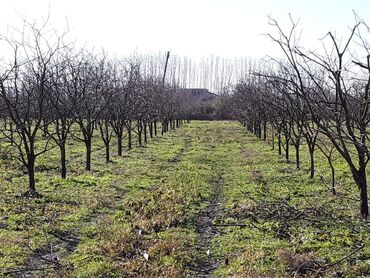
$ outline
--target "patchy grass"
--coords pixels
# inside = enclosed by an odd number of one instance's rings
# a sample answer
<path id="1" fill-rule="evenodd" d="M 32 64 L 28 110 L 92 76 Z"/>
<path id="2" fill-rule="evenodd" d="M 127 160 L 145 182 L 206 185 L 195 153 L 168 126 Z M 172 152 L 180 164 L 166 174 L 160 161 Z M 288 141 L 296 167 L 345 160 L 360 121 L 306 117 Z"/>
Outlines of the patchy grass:
<path id="1" fill-rule="evenodd" d="M 300 277 L 366 277 L 370 275 L 370 224 L 359 217 L 358 192 L 343 161 L 336 161 L 338 172 L 338 196 L 332 196 L 330 189 L 323 181 L 329 173 L 325 160 L 316 152 L 317 177 L 310 180 L 308 176 L 308 155 L 303 147 L 301 154 L 303 165 L 302 170 L 296 170 L 294 164 L 286 164 L 269 146 L 248 134 L 234 133 L 233 137 L 239 144 L 238 148 L 241 155 L 234 155 L 230 170 L 224 176 L 223 205 L 226 212 L 218 222 L 224 224 L 241 224 L 237 226 L 219 227 L 220 235 L 214 239 L 213 243 L 217 251 L 217 255 L 227 262 L 217 269 L 215 274 L 220 277 L 231 275 L 235 277 L 285 277 L 289 276 Z"/>
<path id="2" fill-rule="evenodd" d="M 114 156 L 116 142 L 112 143 L 112 163 L 105 164 L 104 148 L 98 137 L 94 138 L 92 172 L 84 172 L 84 145 L 70 141 L 67 151 L 69 177 L 64 180 L 58 177 L 58 150 L 54 149 L 38 160 L 37 184 L 41 197 L 32 199 L 21 197 L 27 186 L 27 180 L 17 162 L 4 155 L 0 161 L 0 175 L 2 195 L 0 202 L 0 277 L 16 277 L 20 275 L 58 277 L 192 277 L 198 262 L 207 259 L 206 254 L 200 254 L 199 247 L 198 215 L 208 207 L 215 194 L 219 194 L 220 208 L 214 223 L 220 233 L 212 239 L 211 254 L 218 262 L 214 275 L 221 277 L 286 277 L 293 276 L 364 277 L 370 273 L 369 223 L 361 220 L 358 215 L 358 195 L 343 161 L 336 160 L 338 172 L 338 196 L 333 196 L 324 181 L 328 173 L 326 163 L 317 153 L 317 177 L 311 181 L 308 177 L 305 150 L 302 148 L 302 170 L 296 170 L 294 164 L 287 164 L 266 144 L 245 133 L 237 122 L 193 122 L 152 140 L 144 147 L 136 147 L 122 157 Z M 240 226 L 219 226 L 236 223 Z M 215 180 L 219 181 L 215 189 Z"/>
<path id="3" fill-rule="evenodd" d="M 47 156 L 41 157 L 38 162 L 37 186 L 42 197 L 33 199 L 20 197 L 26 189 L 27 179 L 21 173 L 22 169 L 18 166 L 8 173 L 13 182 L 2 185 L 6 196 L 1 201 L 0 265 L 3 275 L 18 275 L 18 273 L 37 276 L 42 275 L 53 277 L 120 277 L 124 276 L 151 277 L 177 277 L 189 272 L 188 266 L 196 256 L 194 244 L 197 235 L 192 224 L 200 209 L 207 205 L 207 201 L 212 194 L 209 181 L 213 179 L 212 158 L 207 156 L 211 148 L 207 145 L 214 135 L 215 130 L 204 123 L 197 123 L 169 133 L 162 137 L 154 139 L 144 147 L 131 150 L 122 157 L 113 156 L 113 163 L 104 164 L 104 149 L 96 137 L 93 153 L 92 171 L 87 174 L 84 170 L 84 146 L 78 143 L 70 144 L 68 150 L 70 176 L 65 180 L 58 178 L 58 154 L 56 148 Z M 148 253 L 148 261 L 142 254 Z"/>

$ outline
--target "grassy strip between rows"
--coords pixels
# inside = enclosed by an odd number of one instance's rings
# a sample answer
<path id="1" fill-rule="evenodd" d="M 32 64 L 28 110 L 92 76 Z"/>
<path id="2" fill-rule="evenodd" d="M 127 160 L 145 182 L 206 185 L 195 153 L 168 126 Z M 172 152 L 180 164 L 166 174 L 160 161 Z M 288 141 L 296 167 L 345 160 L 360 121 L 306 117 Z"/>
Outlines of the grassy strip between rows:
<path id="1" fill-rule="evenodd" d="M 222 277 L 328 277 L 370 277 L 370 223 L 360 219 L 359 212 L 358 190 L 355 186 L 344 162 L 340 160 L 336 161 L 338 195 L 333 196 L 328 184 L 329 170 L 325 160 L 317 151 L 316 156 L 317 169 L 316 178 L 309 179 L 308 151 L 302 148 L 303 170 L 296 170 L 294 163 L 288 164 L 282 159 L 278 158 L 276 151 L 272 151 L 270 146 L 247 134 L 236 132 L 232 136 L 238 143 L 230 155 L 233 159 L 227 172 L 224 176 L 223 203 L 225 214 L 217 220 L 217 224 L 239 224 L 235 226 L 219 226 L 220 235 L 214 239 L 213 244 L 218 256 L 226 260 L 226 264 L 221 265 L 216 271 L 216 275 Z"/>
<path id="2" fill-rule="evenodd" d="M 57 177 L 58 155 L 56 150 L 39 160 L 37 167 L 40 171 L 37 177 L 38 188 L 43 198 L 29 199 L 20 197 L 26 186 L 26 180 L 15 162 L 10 169 L 3 160 L 2 166 L 4 198 L 0 201 L 1 217 L 0 222 L 0 268 L 4 275 L 16 276 L 20 274 L 46 275 L 50 277 L 120 277 L 124 276 L 151 277 L 177 277 L 188 272 L 189 267 L 198 255 L 194 253 L 196 236 L 194 222 L 199 210 L 206 206 L 212 192 L 210 182 L 216 174 L 213 168 L 214 161 L 219 161 L 213 140 L 217 139 L 217 133 L 222 131 L 223 126 L 212 127 L 203 122 L 186 126 L 161 138 L 153 140 L 145 147 L 132 150 L 123 157 L 114 157 L 114 163 L 104 164 L 103 146 L 95 144 L 94 150 L 93 173 L 83 173 L 83 146 L 76 143 L 69 146 L 70 170 L 72 176 L 64 180 Z M 46 268 L 40 272 L 35 270 L 40 268 Z M 146 260 L 144 254 L 150 257 Z"/>
<path id="3" fill-rule="evenodd" d="M 206 254 L 199 254 L 196 247 L 198 237 L 196 224 L 198 213 L 208 205 L 215 191 L 213 181 L 220 180 L 222 212 L 214 222 L 220 234 L 212 240 L 211 254 L 221 262 L 213 275 L 221 277 L 286 277 L 292 276 L 365 277 L 370 274 L 370 225 L 358 217 L 358 195 L 344 162 L 337 160 L 338 196 L 333 196 L 326 184 L 327 165 L 317 152 L 317 177 L 311 181 L 306 171 L 309 165 L 303 164 L 302 170 L 295 170 L 294 164 L 285 164 L 268 145 L 245 133 L 242 127 L 235 122 L 193 122 L 162 137 L 151 140 L 146 147 L 133 149 L 122 157 L 113 157 L 113 163 L 104 164 L 104 148 L 95 137 L 93 171 L 88 173 L 83 172 L 83 145 L 75 143 L 68 146 L 69 167 L 70 177 L 65 180 L 58 178 L 58 153 L 56 149 L 38 161 L 38 188 L 43 197 L 32 199 L 20 197 L 26 189 L 27 181 L 16 161 L 3 158 L 0 165 L 2 197 L 0 203 L 0 277 L 21 277 L 28 274 L 38 277 L 191 277 L 196 261 L 204 260 Z M 302 162 L 309 161 L 302 149 Z"/>

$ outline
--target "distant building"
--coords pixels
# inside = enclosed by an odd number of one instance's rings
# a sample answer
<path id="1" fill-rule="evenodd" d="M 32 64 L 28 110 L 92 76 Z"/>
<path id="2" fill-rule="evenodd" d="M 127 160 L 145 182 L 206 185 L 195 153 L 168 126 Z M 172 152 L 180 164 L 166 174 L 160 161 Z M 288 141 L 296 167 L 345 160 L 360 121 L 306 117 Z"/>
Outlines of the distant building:
<path id="1" fill-rule="evenodd" d="M 216 94 L 209 92 L 209 90 L 205 88 L 182 88 L 184 89 L 179 89 L 178 92 L 183 96 L 193 100 L 194 101 L 200 101 L 204 102 L 212 100 L 216 98 L 217 96 Z"/>

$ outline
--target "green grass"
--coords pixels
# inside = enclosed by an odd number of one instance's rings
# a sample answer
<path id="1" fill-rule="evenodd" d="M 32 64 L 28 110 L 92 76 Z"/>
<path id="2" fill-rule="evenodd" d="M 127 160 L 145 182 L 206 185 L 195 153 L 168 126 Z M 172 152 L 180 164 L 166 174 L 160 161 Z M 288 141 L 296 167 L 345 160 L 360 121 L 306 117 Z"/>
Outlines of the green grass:
<path id="1" fill-rule="evenodd" d="M 237 136 L 233 136 L 240 144 L 237 148 L 242 155 L 233 155 L 234 159 L 230 170 L 224 176 L 223 205 L 228 211 L 219 222 L 245 224 L 244 228 L 232 227 L 220 228 L 222 234 L 214 239 L 214 245 L 220 258 L 228 258 L 229 264 L 220 266 L 216 271 L 217 276 L 223 277 L 231 274 L 237 277 L 284 277 L 296 274 L 312 276 L 317 275 L 332 277 L 341 273 L 349 277 L 364 277 L 370 275 L 370 252 L 369 243 L 370 225 L 359 217 L 358 192 L 343 161 L 336 161 L 338 172 L 338 195 L 333 197 L 328 186 L 321 180 L 330 174 L 325 160 L 317 150 L 316 157 L 317 168 L 316 178 L 309 179 L 308 151 L 303 147 L 301 151 L 303 165 L 301 170 L 297 170 L 294 163 L 286 164 L 283 158 L 279 158 L 276 151 L 272 151 L 270 146 L 247 134 Z M 335 263 L 350 254 L 358 246 L 365 246 L 346 260 L 329 268 L 329 263 Z M 294 159 L 294 152 L 290 155 Z M 309 261 L 315 261 L 314 265 Z"/>
<path id="2" fill-rule="evenodd" d="M 212 240 L 212 254 L 218 258 L 220 263 L 214 274 L 220 277 L 290 277 L 297 270 L 296 264 L 313 260 L 323 266 L 340 260 L 362 243 L 366 246 L 335 266 L 323 269 L 321 276 L 331 277 L 337 273 L 343 273 L 349 277 L 358 277 L 370 275 L 369 224 L 358 217 L 358 192 L 343 161 L 337 159 L 338 179 L 338 196 L 332 196 L 330 190 L 321 180 L 329 174 L 326 162 L 317 152 L 317 177 L 311 181 L 308 177 L 307 151 L 302 147 L 302 170 L 296 170 L 294 164 L 287 164 L 266 144 L 246 133 L 237 122 L 201 122 L 195 121 L 165 135 L 151 140 L 144 148 L 136 146 L 121 157 L 115 156 L 115 141 L 112 142 L 112 163 L 105 164 L 104 149 L 99 137 L 94 137 L 92 172 L 84 172 L 84 145 L 71 141 L 68 145 L 68 178 L 64 181 L 58 175 L 59 159 L 57 147 L 37 160 L 37 188 L 43 197 L 31 199 L 20 196 L 27 190 L 27 179 L 17 161 L 6 159 L 0 161 L 0 180 L 2 196 L 0 200 L 0 276 L 9 271 L 25 268 L 43 268 L 57 265 L 39 258 L 50 259 L 51 253 L 59 258 L 58 268 L 30 272 L 35 276 L 60 277 L 181 277 L 192 274 L 190 266 L 205 255 L 197 252 L 196 243 L 199 235 L 195 229 L 198 213 L 209 204 L 214 193 L 214 180 L 222 179 L 220 192 L 222 212 L 214 224 L 238 223 L 246 227 L 219 227 L 220 234 Z M 149 261 L 144 260 L 143 252 L 149 253 Z M 308 269 L 306 274 L 313 274 Z"/>

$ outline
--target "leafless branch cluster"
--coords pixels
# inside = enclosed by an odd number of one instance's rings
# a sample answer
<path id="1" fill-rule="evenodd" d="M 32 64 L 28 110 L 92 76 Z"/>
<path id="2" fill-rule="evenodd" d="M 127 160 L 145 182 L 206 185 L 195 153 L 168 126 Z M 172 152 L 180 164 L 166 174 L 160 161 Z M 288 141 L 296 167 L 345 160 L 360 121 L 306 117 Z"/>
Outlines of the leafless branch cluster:
<path id="1" fill-rule="evenodd" d="M 279 59 L 270 58 L 274 63 L 272 67 L 252 71 L 235 86 L 234 99 L 235 113 L 240 121 L 252 132 L 266 140 L 268 127 L 270 127 L 274 143 L 274 135 L 278 138 L 279 156 L 285 148 L 285 158 L 289 161 L 289 147 L 294 145 L 296 157 L 295 161 L 298 169 L 300 165 L 300 146 L 303 141 L 307 144 L 310 156 L 310 175 L 313 179 L 315 172 L 315 165 L 314 152 L 318 148 L 322 151 L 328 160 L 334 177 L 334 170 L 332 162 L 332 155 L 335 151 L 347 162 L 355 183 L 359 189 L 361 200 L 360 210 L 363 217 L 368 218 L 368 198 L 366 176 L 366 167 L 370 159 L 369 140 L 369 132 L 370 114 L 369 110 L 370 98 L 370 50 L 368 40 L 370 34 L 366 24 L 357 17 L 347 37 L 343 41 L 330 32 L 322 39 L 322 51 L 309 51 L 299 45 L 300 34 L 296 22 L 292 19 L 290 30 L 284 30 L 275 19 L 270 18 L 270 23 L 276 32 L 266 35 L 282 50 L 283 58 Z M 332 191 L 335 195 L 334 181 Z"/>
<path id="2" fill-rule="evenodd" d="M 92 141 L 94 133 L 99 132 L 106 149 L 106 162 L 110 162 L 110 144 L 113 137 L 117 138 L 118 155 L 122 155 L 124 138 L 128 138 L 128 149 L 132 148 L 132 133 L 135 133 L 140 146 L 147 142 L 148 137 L 156 136 L 160 124 L 163 133 L 180 126 L 184 119 L 185 111 L 180 101 L 180 96 L 176 87 L 162 81 L 164 59 L 143 60 L 140 56 L 121 59 L 113 59 L 105 52 L 98 53 L 84 49 L 76 50 L 74 46 L 64 41 L 65 35 L 48 29 L 47 23 L 39 26 L 25 22 L 24 28 L 12 38 L 2 37 L 2 41 L 12 50 L 13 57 L 10 62 L 1 64 L 0 81 L 0 104 L 2 140 L 7 141 L 16 150 L 12 152 L 27 170 L 29 181 L 29 195 L 37 195 L 35 183 L 35 164 L 38 157 L 56 147 L 60 149 L 60 163 L 61 175 L 64 179 L 67 174 L 66 149 L 68 140 L 76 140 L 84 143 L 86 150 L 86 170 L 91 170 Z"/>

